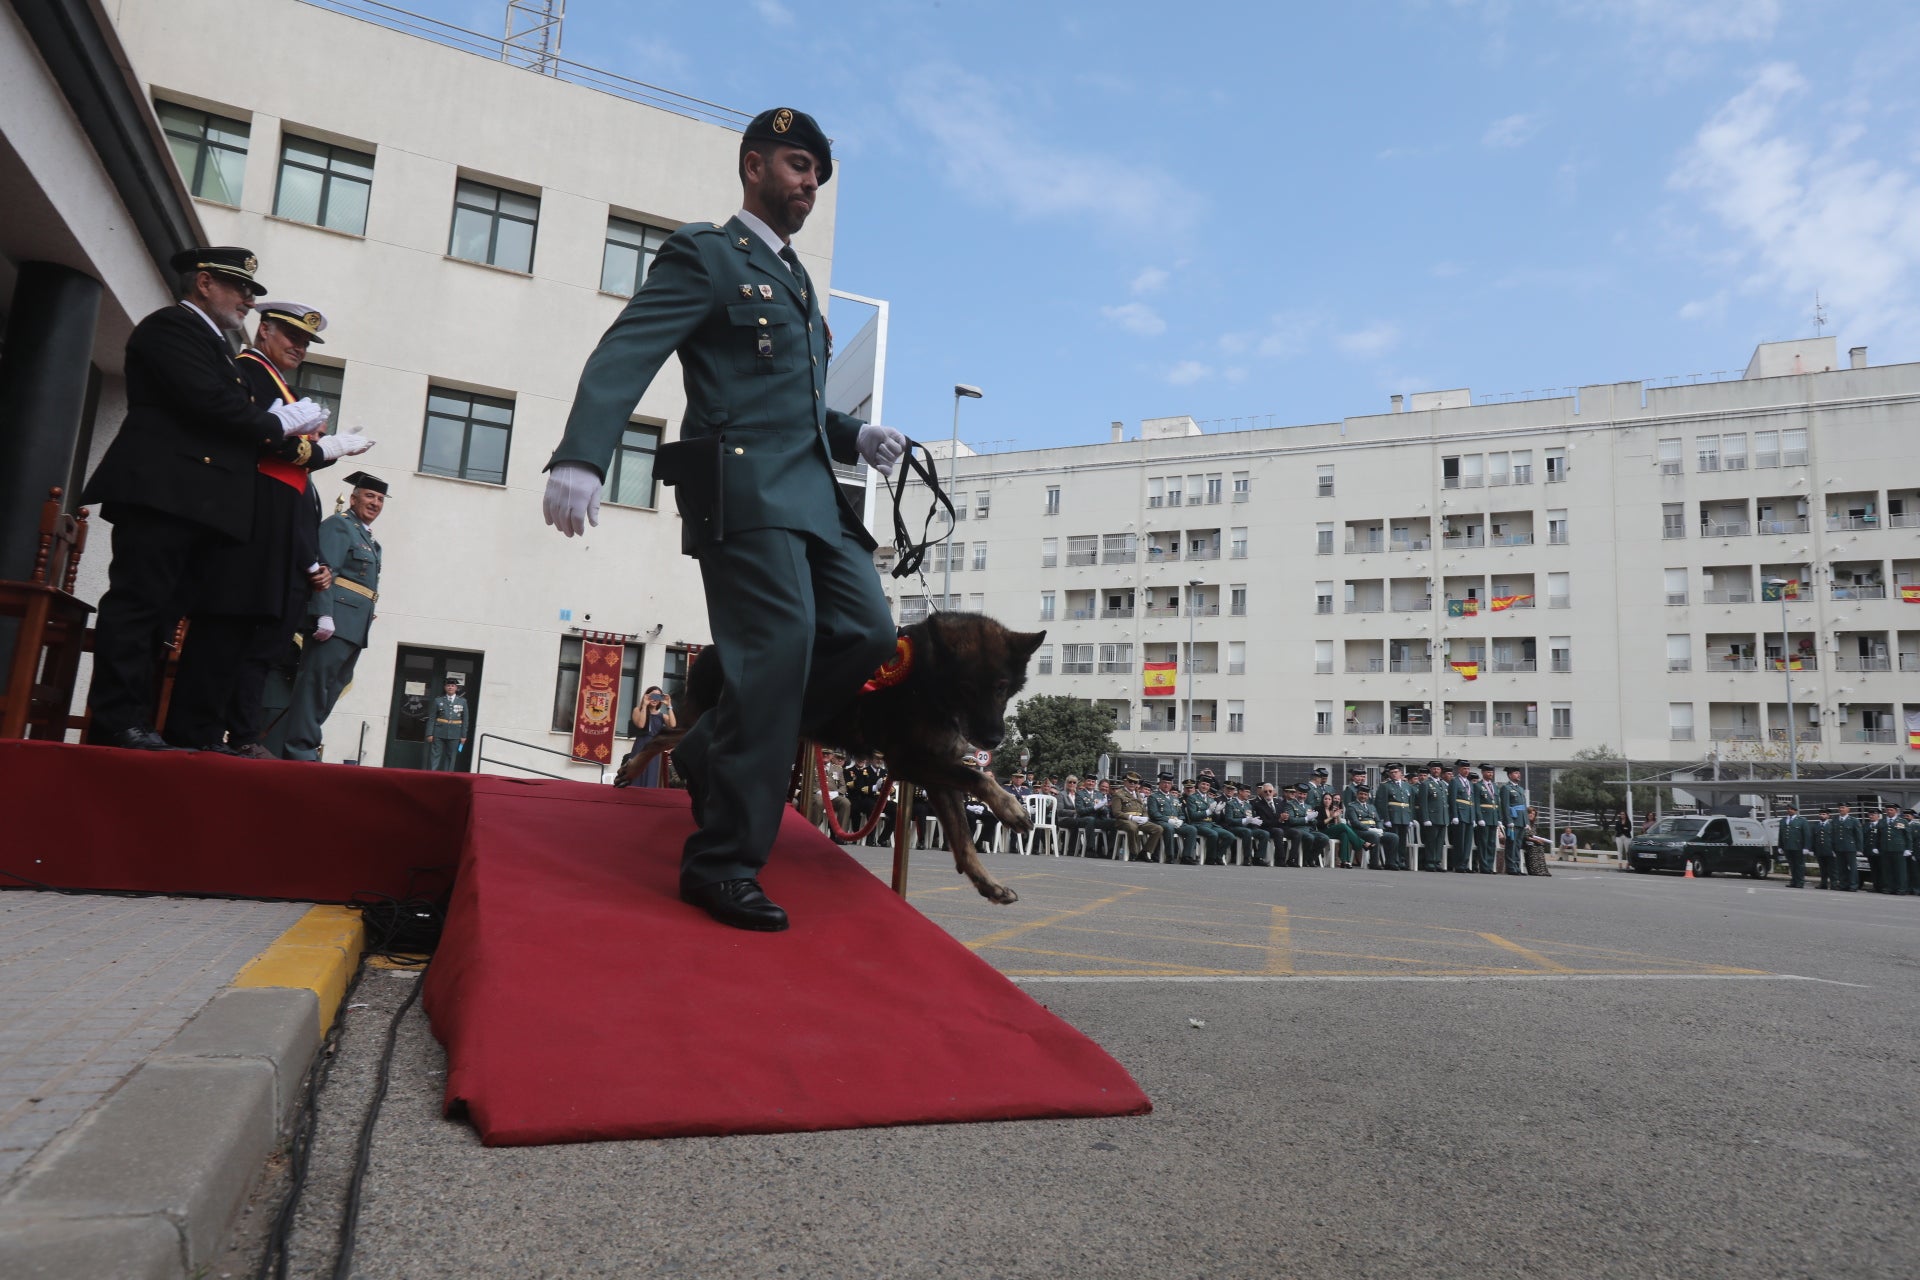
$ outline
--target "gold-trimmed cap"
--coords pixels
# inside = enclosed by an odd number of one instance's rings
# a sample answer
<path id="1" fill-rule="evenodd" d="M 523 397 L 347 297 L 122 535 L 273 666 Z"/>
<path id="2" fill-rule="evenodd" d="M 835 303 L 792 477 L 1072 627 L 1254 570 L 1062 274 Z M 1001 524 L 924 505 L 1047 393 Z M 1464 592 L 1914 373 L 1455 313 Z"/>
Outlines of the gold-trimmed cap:
<path id="1" fill-rule="evenodd" d="M 259 266 L 257 257 L 248 249 L 235 246 L 198 246 L 176 252 L 169 260 L 170 267 L 177 273 L 208 271 L 247 283 L 254 297 L 264 296 L 266 288 L 253 277 Z"/>
<path id="2" fill-rule="evenodd" d="M 787 107 L 781 107 L 762 112 L 749 123 L 742 136 L 745 141 L 766 141 L 807 150 L 814 155 L 818 164 L 818 179 L 822 186 L 831 179 L 833 168 L 830 141 L 811 116 Z"/>
<path id="3" fill-rule="evenodd" d="M 322 312 L 300 303 L 280 300 L 257 302 L 253 309 L 264 318 L 270 318 L 306 334 L 310 343 L 324 344 L 324 340 L 317 336 L 328 327 L 328 322 Z"/>

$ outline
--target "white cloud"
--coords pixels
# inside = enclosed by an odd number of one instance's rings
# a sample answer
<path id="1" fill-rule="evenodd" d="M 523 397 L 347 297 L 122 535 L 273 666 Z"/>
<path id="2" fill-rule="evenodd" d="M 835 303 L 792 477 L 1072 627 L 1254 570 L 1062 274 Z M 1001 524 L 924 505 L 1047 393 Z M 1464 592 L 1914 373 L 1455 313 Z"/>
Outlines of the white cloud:
<path id="1" fill-rule="evenodd" d="M 1920 330 L 1920 174 L 1902 151 L 1901 163 L 1859 153 L 1873 138 L 1842 133 L 1839 139 L 1820 131 L 1820 112 L 1801 105 L 1811 86 L 1792 64 L 1769 64 L 1704 124 L 1670 176 L 1671 186 L 1696 197 L 1704 210 L 1718 220 L 1735 254 L 1733 288 L 1808 310 L 1816 289 L 1855 337 L 1879 328 L 1909 338 Z"/>
<path id="2" fill-rule="evenodd" d="M 1336 347 L 1348 355 L 1365 358 L 1379 357 L 1397 345 L 1401 334 L 1396 326 L 1386 322 L 1378 322 L 1360 330 L 1337 335 L 1334 340 Z"/>
<path id="3" fill-rule="evenodd" d="M 1196 360 L 1185 360 L 1176 365 L 1166 375 L 1168 382 L 1178 386 L 1190 385 L 1210 376 L 1214 370 L 1209 366 Z"/>
<path id="4" fill-rule="evenodd" d="M 901 112 L 937 144 L 927 151 L 942 158 L 950 185 L 978 201 L 1003 207 L 1020 219 L 1062 219 L 1093 225 L 1124 237 L 1177 238 L 1192 228 L 1200 205 L 1189 189 L 1171 176 L 1130 161 L 1124 164 L 1090 147 L 1083 137 L 1057 144 L 1033 134 L 1028 104 L 1010 101 L 1011 93 L 973 73 L 938 64 L 919 67 L 899 79 L 896 95 Z"/>
<path id="5" fill-rule="evenodd" d="M 1540 123 L 1536 117 L 1521 113 L 1507 116 L 1493 122 L 1484 133 L 1481 141 L 1483 145 L 1492 148 L 1516 148 L 1530 140 L 1540 130 Z"/>
<path id="6" fill-rule="evenodd" d="M 1141 302 L 1132 302 L 1120 305 L 1101 307 L 1101 313 L 1105 318 L 1131 333 L 1142 336 L 1158 336 L 1166 331 L 1166 322 L 1153 308 Z"/>
<path id="7" fill-rule="evenodd" d="M 1131 283 L 1130 290 L 1136 297 L 1158 292 L 1168 281 L 1171 275 L 1166 270 L 1152 266 L 1148 266 L 1139 272 Z"/>
<path id="8" fill-rule="evenodd" d="M 780 28 L 792 27 L 795 23 L 795 15 L 779 0 L 754 0 L 754 7 L 763 22 L 769 26 Z"/>

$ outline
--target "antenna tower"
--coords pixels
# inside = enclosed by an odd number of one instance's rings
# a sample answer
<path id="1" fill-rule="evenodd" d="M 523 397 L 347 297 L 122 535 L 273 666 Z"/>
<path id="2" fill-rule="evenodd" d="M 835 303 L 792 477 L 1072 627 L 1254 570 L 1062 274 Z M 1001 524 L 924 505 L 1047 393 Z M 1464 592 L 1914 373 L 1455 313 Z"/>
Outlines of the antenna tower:
<path id="1" fill-rule="evenodd" d="M 1817 290 L 1816 292 L 1814 311 L 1814 319 L 1816 330 L 1816 337 L 1821 336 L 1828 318 L 1827 314 Z"/>
<path id="2" fill-rule="evenodd" d="M 523 67 L 544 75 L 558 75 L 560 70 L 561 36 L 566 0 L 508 0 L 501 59 L 511 65 Z"/>

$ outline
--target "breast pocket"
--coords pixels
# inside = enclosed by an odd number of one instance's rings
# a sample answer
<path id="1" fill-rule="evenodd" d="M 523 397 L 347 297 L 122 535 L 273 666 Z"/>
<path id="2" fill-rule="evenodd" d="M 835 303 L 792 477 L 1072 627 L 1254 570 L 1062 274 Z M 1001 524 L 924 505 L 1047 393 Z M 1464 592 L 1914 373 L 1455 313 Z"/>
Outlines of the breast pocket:
<path id="1" fill-rule="evenodd" d="M 742 374 L 763 376 L 789 373 L 799 366 L 803 334 L 792 313 L 783 306 L 769 302 L 733 304 L 728 309 L 735 371 Z"/>

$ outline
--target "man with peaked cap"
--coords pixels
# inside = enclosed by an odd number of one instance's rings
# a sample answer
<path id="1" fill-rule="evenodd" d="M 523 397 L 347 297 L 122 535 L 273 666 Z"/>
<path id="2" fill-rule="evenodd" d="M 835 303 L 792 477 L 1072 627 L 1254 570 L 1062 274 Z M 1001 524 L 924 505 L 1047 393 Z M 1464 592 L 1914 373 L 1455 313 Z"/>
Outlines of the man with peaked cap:
<path id="1" fill-rule="evenodd" d="M 1474 831 L 1475 871 L 1480 874 L 1493 875 L 1498 869 L 1495 862 L 1497 835 L 1500 824 L 1500 808 L 1494 770 L 1490 764 L 1482 763 L 1479 767 L 1473 789 L 1476 818 Z"/>
<path id="2" fill-rule="evenodd" d="M 1860 882 L 1857 858 L 1866 848 L 1866 829 L 1860 819 L 1852 814 L 1850 804 L 1845 800 L 1838 802 L 1838 812 L 1828 824 L 1831 838 L 1837 890 L 1853 892 L 1858 890 Z"/>
<path id="3" fill-rule="evenodd" d="M 434 699 L 428 714 L 428 749 L 427 768 L 431 771 L 458 771 L 461 752 L 466 746 L 471 718 L 469 704 L 463 696 L 461 682 L 450 672 L 445 679 L 443 693 Z"/>
<path id="4" fill-rule="evenodd" d="M 1448 870 L 1455 873 L 1469 873 L 1473 871 L 1474 835 L 1479 817 L 1471 764 L 1465 760 L 1456 760 L 1449 783 L 1449 849 Z"/>
<path id="5" fill-rule="evenodd" d="M 1823 805 L 1819 808 L 1817 817 L 1808 823 L 1808 841 L 1815 855 L 1821 878 L 1820 890 L 1836 890 L 1838 885 L 1832 846 L 1831 813 L 1830 807 Z"/>
<path id="6" fill-rule="evenodd" d="M 1197 851 L 1198 833 L 1185 822 L 1182 798 L 1174 789 L 1175 774 L 1162 770 L 1158 775 L 1158 788 L 1147 796 L 1147 808 L 1150 819 L 1163 827 L 1163 861 L 1172 862 L 1176 856 L 1174 848 L 1178 844 L 1177 860 L 1183 864 L 1197 864 L 1200 859 Z"/>
<path id="7" fill-rule="evenodd" d="M 1237 840 L 1245 841 L 1247 848 L 1247 864 L 1272 866 L 1273 835 L 1264 828 L 1264 822 L 1255 816 L 1251 807 L 1250 792 L 1238 779 L 1226 780 L 1218 824 Z"/>
<path id="8" fill-rule="evenodd" d="M 1140 774 L 1130 771 L 1124 775 L 1122 785 L 1113 789 L 1110 807 L 1118 840 L 1125 840 L 1130 860 L 1150 860 L 1158 856 L 1165 828 L 1151 819 L 1145 801 L 1140 794 L 1143 786 Z"/>
<path id="9" fill-rule="evenodd" d="M 368 643 L 378 595 L 381 561 L 381 545 L 372 537 L 371 526 L 383 511 L 389 486 L 382 478 L 358 471 L 346 479 L 353 486 L 345 512 L 332 515 L 320 525 L 319 558 L 332 573 L 329 587 L 311 593 L 302 659 L 289 710 L 270 734 L 270 745 L 285 759 L 318 761 L 324 723 L 351 679 L 359 656 Z"/>
<path id="10" fill-rule="evenodd" d="M 1441 872 L 1444 868 L 1444 852 L 1450 828 L 1451 809 L 1449 792 L 1450 786 L 1441 761 L 1429 761 L 1426 773 L 1417 790 L 1416 809 L 1421 830 L 1419 869 L 1424 872 Z"/>
<path id="11" fill-rule="evenodd" d="M 330 573 L 319 558 L 320 507 L 308 475 L 342 457 L 361 454 L 373 446 L 355 430 L 323 435 L 321 427 L 293 439 L 308 447 L 304 458 L 261 457 L 256 465 L 252 527 L 246 542 L 220 548 L 210 557 L 189 612 L 190 622 L 164 733 L 172 744 L 256 758 L 275 758 L 261 741 L 265 729 L 263 701 L 268 670 L 304 621 L 309 593 L 330 586 Z M 289 382 L 328 323 L 320 312 L 302 304 L 272 300 L 254 305 L 259 318 L 254 342 L 235 359 L 256 404 L 269 407 L 298 401 Z"/>
<path id="12" fill-rule="evenodd" d="M 1376 802 L 1380 807 L 1387 830 L 1394 838 L 1388 868 L 1395 870 L 1409 870 L 1411 833 L 1417 816 L 1417 789 L 1405 780 L 1403 767 L 1393 763 L 1387 767 L 1385 780 L 1381 783 Z"/>
<path id="13" fill-rule="evenodd" d="M 269 455 L 297 463 L 312 455 L 306 436 L 325 424 L 325 410 L 307 398 L 273 407 L 255 403 L 226 336 L 242 329 L 255 297 L 265 291 L 254 276 L 258 260 L 244 247 L 196 247 L 173 255 L 177 302 L 142 319 L 127 341 L 125 368 L 128 415 L 80 497 L 113 524 L 112 561 L 96 624 L 89 740 L 127 748 L 165 750 L 170 745 L 155 732 L 157 659 L 216 548 L 245 540 L 252 529 L 255 461 Z"/>
<path id="14" fill-rule="evenodd" d="M 688 405 L 679 440 L 658 450 L 655 475 L 675 488 L 685 552 L 700 561 L 712 635 L 726 676 L 720 699 L 675 750 L 675 763 L 687 778 L 698 828 L 683 847 L 680 896 L 731 927 L 768 931 L 785 929 L 788 918 L 757 882 L 782 819 L 796 738 L 837 713 L 895 648 L 896 632 L 871 556 L 875 543 L 834 475 L 833 464 L 865 463 L 888 475 L 906 446 L 901 433 L 827 408 L 823 400 L 830 349 L 818 291 L 792 244 L 834 169 L 829 141 L 811 116 L 783 107 L 761 113 L 746 127 L 738 154 L 743 206 L 728 222 L 687 224 L 666 240 L 642 285 L 601 340 L 583 370 L 563 439 L 549 461 L 544 518 L 569 537 L 596 522 L 603 480 L 635 405 L 669 355 L 679 354 Z"/>
<path id="15" fill-rule="evenodd" d="M 1505 832 L 1506 848 L 1504 858 L 1506 875 L 1525 875 L 1525 830 L 1530 802 L 1523 780 L 1523 766 L 1511 765 L 1506 768 L 1507 781 L 1498 784 L 1496 791 L 1501 829 Z"/>
<path id="16" fill-rule="evenodd" d="M 1787 804 L 1787 814 L 1777 822 L 1776 847 L 1787 859 L 1790 876 L 1788 888 L 1805 888 L 1805 854 L 1809 841 L 1809 823 L 1798 811 L 1797 803 L 1790 800 Z"/>
<path id="17" fill-rule="evenodd" d="M 1904 896 L 1909 892 L 1907 857 L 1910 846 L 1910 836 L 1907 824 L 1901 817 L 1898 803 L 1890 800 L 1884 803 L 1882 814 L 1871 823 L 1869 836 L 1875 852 L 1876 890 L 1884 894 Z"/>

